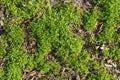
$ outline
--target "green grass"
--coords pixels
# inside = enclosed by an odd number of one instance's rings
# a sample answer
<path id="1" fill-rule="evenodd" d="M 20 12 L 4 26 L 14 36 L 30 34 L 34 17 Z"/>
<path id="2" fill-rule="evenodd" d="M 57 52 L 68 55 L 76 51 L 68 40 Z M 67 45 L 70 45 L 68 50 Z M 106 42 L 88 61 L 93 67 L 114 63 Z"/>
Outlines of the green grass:
<path id="1" fill-rule="evenodd" d="M 86 76 L 87 80 L 112 80 L 116 79 L 114 74 L 110 74 L 105 68 L 105 63 L 106 63 L 105 59 L 110 58 L 114 60 L 119 62 L 120 52 L 119 40 L 120 35 L 115 32 L 115 29 L 119 26 L 120 22 L 119 18 L 120 18 L 120 4 L 119 0 L 110 0 L 112 1 L 104 0 L 94 0 L 95 7 L 94 5 L 94 7 L 90 9 L 88 13 L 83 13 L 82 9 L 74 7 L 75 6 L 71 3 L 66 3 L 63 5 L 59 4 L 51 8 L 49 3 L 45 4 L 43 0 L 34 0 L 28 1 L 22 0 L 1 0 L 1 4 L 5 6 L 6 9 L 5 14 L 10 14 L 13 16 L 12 17 L 8 19 L 4 18 L 4 24 L 3 28 L 6 30 L 5 34 L 1 34 L 0 37 L 0 60 L 6 59 L 6 62 L 4 66 L 0 66 L 0 79 L 3 80 L 20 80 L 22 77 L 23 73 L 27 70 L 32 71 L 32 70 L 36 70 L 38 71 L 40 75 L 45 75 L 47 76 L 42 79 L 44 80 L 48 80 L 52 77 L 57 76 L 57 80 L 65 80 L 65 75 L 67 74 L 60 74 L 62 68 L 64 67 L 71 68 L 74 72 L 78 71 L 81 75 L 81 79 L 84 80 Z M 97 24 L 100 20 L 103 25 L 103 30 L 97 36 L 83 37 L 83 34 L 77 35 L 75 35 L 72 31 L 70 27 L 71 24 L 76 26 L 76 30 L 80 25 L 82 21 L 83 25 L 84 31 L 91 33 L 96 29 Z M 25 30 L 26 26 L 28 26 L 31 30 L 31 35 L 30 40 L 32 41 L 36 41 L 35 53 L 31 54 L 30 54 L 24 46 L 24 43 L 26 43 L 25 37 L 27 36 L 24 30 Z M 84 48 L 84 45 L 88 43 L 95 43 L 99 42 L 99 46 L 109 41 L 112 46 L 113 47 L 109 50 L 97 50 L 93 53 L 89 52 L 88 48 Z M 51 51 L 54 56 L 54 60 L 50 62 L 46 60 L 46 57 L 51 53 Z M 92 57 L 93 55 L 97 57 L 102 54 L 103 58 L 99 61 L 95 59 Z M 24 24 L 24 23 L 28 19 L 28 23 Z M 95 73 L 91 73 L 91 70 L 95 71 Z M 71 78 L 72 80 L 72 76 L 68 76 L 70 80 Z M 120 64 L 117 65 L 120 66 Z M 119 71 L 119 66 L 118 69 Z"/>

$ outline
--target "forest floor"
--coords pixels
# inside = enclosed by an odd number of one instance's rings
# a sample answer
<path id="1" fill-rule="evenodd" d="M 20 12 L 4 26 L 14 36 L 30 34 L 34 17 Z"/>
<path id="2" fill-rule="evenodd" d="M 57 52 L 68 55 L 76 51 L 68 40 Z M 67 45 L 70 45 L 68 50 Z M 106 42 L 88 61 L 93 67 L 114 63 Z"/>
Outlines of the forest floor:
<path id="1" fill-rule="evenodd" d="M 120 0 L 26 0 L 0 0 L 0 80 L 120 80 Z"/>

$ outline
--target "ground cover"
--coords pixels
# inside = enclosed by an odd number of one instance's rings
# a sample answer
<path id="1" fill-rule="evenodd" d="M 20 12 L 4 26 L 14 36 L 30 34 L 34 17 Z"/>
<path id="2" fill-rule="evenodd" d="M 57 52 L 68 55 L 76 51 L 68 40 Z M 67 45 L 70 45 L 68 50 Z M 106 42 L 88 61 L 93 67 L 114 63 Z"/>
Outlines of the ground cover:
<path id="1" fill-rule="evenodd" d="M 119 80 L 120 78 L 120 38 L 120 0 L 110 0 L 112 1 L 104 0 L 63 0 L 65 1 L 59 0 L 49 0 L 51 1 L 43 0 L 31 0 L 27 1 L 23 0 L 1 0 L 0 3 L 0 80 Z"/>

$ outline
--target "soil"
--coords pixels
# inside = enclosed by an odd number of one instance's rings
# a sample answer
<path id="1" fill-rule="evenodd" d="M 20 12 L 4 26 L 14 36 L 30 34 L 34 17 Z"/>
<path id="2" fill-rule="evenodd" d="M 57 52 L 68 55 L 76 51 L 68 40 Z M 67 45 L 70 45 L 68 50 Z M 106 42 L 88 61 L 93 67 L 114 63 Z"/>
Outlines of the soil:
<path id="1" fill-rule="evenodd" d="M 50 0 L 51 7 L 55 6 L 54 5 L 67 3 L 70 2 L 72 2 L 76 7 L 80 7 L 84 12 L 88 12 L 89 9 L 93 7 L 94 7 L 94 3 L 93 0 Z"/>
<path id="2" fill-rule="evenodd" d="M 23 73 L 22 80 L 43 80 L 41 79 L 45 76 L 44 75 L 40 75 L 39 76 L 38 71 L 34 70 L 32 71 L 26 71 Z"/>

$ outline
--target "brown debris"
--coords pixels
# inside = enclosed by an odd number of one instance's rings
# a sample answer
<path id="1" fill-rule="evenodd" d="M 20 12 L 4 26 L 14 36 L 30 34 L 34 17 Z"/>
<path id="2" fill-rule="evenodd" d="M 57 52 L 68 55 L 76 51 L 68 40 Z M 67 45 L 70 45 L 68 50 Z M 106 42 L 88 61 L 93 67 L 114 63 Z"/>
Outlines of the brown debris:
<path id="1" fill-rule="evenodd" d="M 36 49 L 36 42 L 34 41 L 29 41 L 24 45 L 26 49 L 27 49 L 29 53 L 35 53 L 36 52 L 35 47 Z"/>
<path id="2" fill-rule="evenodd" d="M 11 12 L 7 13 L 7 8 L 1 4 L 0 5 L 0 27 L 3 26 L 4 26 L 4 21 L 12 18 L 14 16 L 10 13 Z"/>
<path id="3" fill-rule="evenodd" d="M 70 26 L 71 31 L 76 35 L 79 36 L 80 34 L 84 34 L 83 22 L 82 24 L 82 21 L 80 25 L 76 27 L 76 25 L 72 24 Z"/>
<path id="4" fill-rule="evenodd" d="M 120 25 L 115 31 L 117 34 L 120 34 Z"/>
<path id="5" fill-rule="evenodd" d="M 92 36 L 92 33 L 87 31 L 85 32 L 84 32 L 83 36 L 85 37 L 83 38 L 88 38 Z"/>
<path id="6" fill-rule="evenodd" d="M 103 43 L 100 48 L 102 50 L 110 50 L 115 46 L 114 43 L 113 45 L 111 41 L 107 41 Z"/>
<path id="7" fill-rule="evenodd" d="M 110 64 L 114 61 L 112 59 L 108 59 L 107 62 L 109 64 Z"/>
<path id="8" fill-rule="evenodd" d="M 72 0 L 72 1 L 76 7 L 80 7 L 84 12 L 88 12 L 89 9 L 93 7 L 94 7 L 94 5 L 93 0 Z"/>
<path id="9" fill-rule="evenodd" d="M 61 70 L 60 75 L 59 73 L 58 77 L 62 75 L 64 75 L 64 80 L 81 80 L 81 76 L 79 72 L 75 71 L 74 72 L 71 68 L 63 67 Z"/>
<path id="10" fill-rule="evenodd" d="M 62 66 L 65 65 L 61 62 L 60 58 L 55 55 L 56 50 L 54 49 L 52 50 L 51 50 L 45 58 L 46 61 L 50 63 L 54 61 L 54 60 Z"/>
<path id="11" fill-rule="evenodd" d="M 4 59 L 0 61 L 0 66 L 5 66 L 7 62 L 7 58 L 4 58 Z"/>
<path id="12" fill-rule="evenodd" d="M 120 72 L 116 67 L 115 69 L 112 65 L 108 64 L 105 64 L 105 69 L 106 69 L 108 73 L 115 75 L 120 74 Z"/>
<path id="13" fill-rule="evenodd" d="M 99 49 L 99 45 L 94 43 L 88 42 L 87 41 L 84 45 L 84 49 L 88 49 L 86 50 L 91 53 L 95 53 L 95 51 Z"/>
<path id="14" fill-rule="evenodd" d="M 54 60 L 55 60 L 55 55 L 54 57 L 52 53 L 49 53 L 45 59 L 50 62 Z"/>
<path id="15" fill-rule="evenodd" d="M 4 23 L 3 24 L 4 16 L 4 9 L 3 5 L 0 4 L 0 34 L 1 36 L 4 32 L 5 34 L 5 31 L 3 27 Z"/>
<path id="16" fill-rule="evenodd" d="M 5 32 L 4 28 L 2 27 L 0 27 L 0 35 L 4 34 Z"/>
<path id="17" fill-rule="evenodd" d="M 80 76 L 77 72 L 76 76 L 76 80 L 80 80 Z"/>
<path id="18" fill-rule="evenodd" d="M 119 80 L 120 78 L 120 70 L 118 68 L 117 62 L 109 58 L 107 59 L 106 59 L 105 63 L 106 61 L 105 65 L 105 69 L 108 73 L 113 74 L 116 78 L 116 80 Z"/>
<path id="19" fill-rule="evenodd" d="M 42 78 L 46 75 L 40 75 L 39 76 L 38 71 L 34 70 L 32 71 L 26 71 L 24 72 L 21 80 L 42 80 Z"/>
<path id="20" fill-rule="evenodd" d="M 103 23 L 99 22 L 98 21 L 96 28 L 93 32 L 95 35 L 96 36 L 101 32 L 103 31 Z"/>
<path id="21" fill-rule="evenodd" d="M 88 12 L 89 9 L 93 7 L 94 7 L 94 3 L 93 0 L 50 0 L 50 6 L 52 7 L 58 4 L 62 4 L 62 6 L 65 2 L 66 3 L 72 2 L 75 6 L 76 7 L 77 7 L 81 8 L 84 12 Z M 46 0 L 46 2 L 47 2 L 47 1 Z"/>
<path id="22" fill-rule="evenodd" d="M 117 66 L 116 62 L 111 59 L 106 59 L 106 64 L 104 65 L 112 66 L 110 67 L 117 68 Z"/>
<path id="23" fill-rule="evenodd" d="M 5 9 L 4 11 L 4 6 L 0 4 L 0 19 L 4 19 L 4 13 Z"/>
<path id="24" fill-rule="evenodd" d="M 36 49 L 35 51 L 36 45 L 36 41 L 34 40 L 31 41 L 30 39 L 32 36 L 32 32 L 29 26 L 25 25 L 27 26 L 25 29 L 25 34 L 26 34 L 24 46 L 28 51 L 30 53 L 35 53 Z"/>

